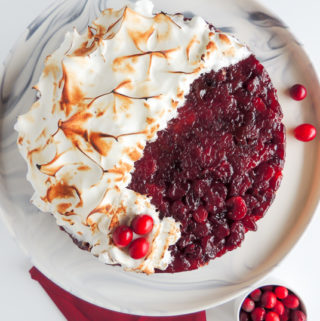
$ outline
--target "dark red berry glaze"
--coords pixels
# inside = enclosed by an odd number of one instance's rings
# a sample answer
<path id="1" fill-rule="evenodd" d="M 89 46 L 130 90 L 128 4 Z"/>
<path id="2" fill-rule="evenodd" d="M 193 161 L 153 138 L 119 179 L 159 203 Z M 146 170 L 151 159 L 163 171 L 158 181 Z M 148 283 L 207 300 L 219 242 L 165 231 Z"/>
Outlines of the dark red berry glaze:
<path id="1" fill-rule="evenodd" d="M 203 207 L 199 207 L 198 209 L 193 212 L 193 216 L 194 220 L 198 223 L 205 223 L 207 219 L 208 215 L 208 214 L 207 210 Z"/>
<path id="2" fill-rule="evenodd" d="M 249 230 L 256 230 L 256 221 L 262 217 L 270 205 L 279 186 L 284 162 L 285 129 L 281 122 L 282 116 L 276 93 L 266 72 L 253 55 L 235 65 L 203 75 L 193 83 L 185 104 L 178 111 L 178 117 L 170 121 L 166 129 L 159 132 L 157 140 L 146 145 L 143 157 L 135 163 L 135 168 L 129 188 L 139 193 L 151 196 L 153 204 L 158 208 L 161 217 L 172 217 L 181 223 L 181 237 L 177 243 L 170 247 L 174 259 L 165 272 L 177 272 L 195 269 L 209 262 L 208 261 L 240 246 L 245 234 Z"/>

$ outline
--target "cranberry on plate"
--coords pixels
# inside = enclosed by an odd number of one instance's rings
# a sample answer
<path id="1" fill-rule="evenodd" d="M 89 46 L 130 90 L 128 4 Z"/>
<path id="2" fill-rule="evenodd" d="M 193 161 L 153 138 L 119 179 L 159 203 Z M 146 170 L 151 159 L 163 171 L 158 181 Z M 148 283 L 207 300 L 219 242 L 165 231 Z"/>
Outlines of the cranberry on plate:
<path id="1" fill-rule="evenodd" d="M 313 125 L 306 123 L 307 124 L 302 124 L 298 126 L 294 129 L 294 134 L 296 138 L 297 139 L 301 141 L 306 142 L 313 140 L 316 136 L 316 129 Z"/>
<path id="2" fill-rule="evenodd" d="M 290 96 L 295 100 L 299 101 L 304 99 L 307 95 L 307 91 L 305 87 L 301 84 L 296 84 L 292 86 L 289 91 L 290 92 Z"/>

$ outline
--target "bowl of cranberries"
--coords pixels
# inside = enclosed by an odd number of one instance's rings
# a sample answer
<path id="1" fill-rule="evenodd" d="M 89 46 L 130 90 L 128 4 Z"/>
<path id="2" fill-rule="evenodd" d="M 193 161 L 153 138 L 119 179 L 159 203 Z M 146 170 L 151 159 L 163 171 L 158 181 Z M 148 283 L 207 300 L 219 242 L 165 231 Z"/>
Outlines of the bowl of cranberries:
<path id="1" fill-rule="evenodd" d="M 305 305 L 300 296 L 290 288 L 278 281 L 274 282 L 269 281 L 259 287 L 252 290 L 243 297 L 237 301 L 236 310 L 238 321 L 307 321 L 307 314 Z"/>

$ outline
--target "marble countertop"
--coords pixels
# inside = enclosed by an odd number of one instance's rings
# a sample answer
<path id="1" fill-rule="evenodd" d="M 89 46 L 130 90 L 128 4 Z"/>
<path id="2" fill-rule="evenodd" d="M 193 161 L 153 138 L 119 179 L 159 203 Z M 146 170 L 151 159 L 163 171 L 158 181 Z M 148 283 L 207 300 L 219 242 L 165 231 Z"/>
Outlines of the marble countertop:
<path id="1" fill-rule="evenodd" d="M 23 253 L 4 225 L 0 223 L 0 242 L 2 246 L 2 255 L 0 267 L 0 300 L 1 304 L 0 319 L 7 321 L 41 321 L 61 321 L 65 319 L 40 286 L 29 277 L 28 271 L 32 265 L 30 261 Z M 310 225 L 296 246 L 279 266 L 272 272 L 272 276 L 285 280 L 286 284 L 292 285 L 303 297 L 306 303 L 309 315 L 309 321 L 316 321 L 318 309 L 318 288 L 320 284 L 320 279 L 318 274 L 320 270 L 320 256 L 313 254 L 318 252 L 315 247 L 320 243 L 320 234 L 318 230 L 320 223 L 320 213 L 316 213 Z M 260 0 L 263 4 L 284 20 L 286 24 L 304 46 L 311 59 L 318 74 L 320 73 L 320 43 L 317 39 L 320 22 L 317 15 L 320 10 L 320 2 L 312 0 L 306 0 L 302 2 L 286 0 Z M 41 11 L 45 9 L 52 0 L 32 0 L 24 1 L 0 0 L 0 36 L 2 43 L 0 50 L 0 61 L 4 60 L 9 50 L 24 29 Z M 233 320 L 233 308 L 234 302 L 230 302 L 219 307 L 207 310 L 207 321 L 226 321 Z"/>

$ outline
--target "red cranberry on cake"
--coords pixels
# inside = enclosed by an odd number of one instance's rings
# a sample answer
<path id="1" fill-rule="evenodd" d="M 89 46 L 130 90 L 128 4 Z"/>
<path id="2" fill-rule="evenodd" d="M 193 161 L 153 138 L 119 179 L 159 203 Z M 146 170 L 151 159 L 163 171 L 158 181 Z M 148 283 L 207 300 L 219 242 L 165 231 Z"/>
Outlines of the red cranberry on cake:
<path id="1" fill-rule="evenodd" d="M 106 264 L 121 265 L 125 270 L 149 273 L 187 271 L 203 266 L 213 259 L 240 246 L 247 231 L 257 230 L 256 221 L 262 218 L 273 200 L 281 180 L 284 160 L 285 131 L 276 92 L 266 71 L 247 47 L 231 36 L 216 29 L 199 17 L 186 19 L 180 14 L 152 13 L 153 5 L 149 0 L 142 0 L 117 10 L 107 9 L 89 26 L 87 34 L 79 35 L 76 30 L 67 34 L 61 46 L 46 59 L 44 69 L 36 88 L 41 94 L 30 110 L 19 118 L 15 127 L 19 134 L 18 147 L 28 166 L 28 178 L 35 191 L 31 201 L 42 211 L 52 213 L 58 225 L 69 234 L 80 247 L 88 250 Z"/>

